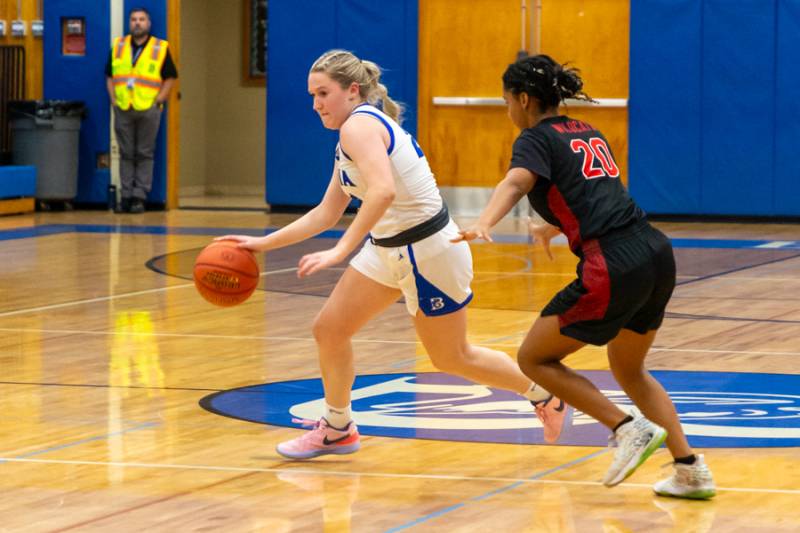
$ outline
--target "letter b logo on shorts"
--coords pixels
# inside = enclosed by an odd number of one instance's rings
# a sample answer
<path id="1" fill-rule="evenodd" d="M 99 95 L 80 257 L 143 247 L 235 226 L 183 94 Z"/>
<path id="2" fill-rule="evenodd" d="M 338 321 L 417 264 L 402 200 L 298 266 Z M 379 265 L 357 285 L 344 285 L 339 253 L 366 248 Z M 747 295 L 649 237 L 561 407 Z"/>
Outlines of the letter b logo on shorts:
<path id="1" fill-rule="evenodd" d="M 443 309 L 445 305 L 444 301 L 442 297 L 433 297 L 435 298 L 430 298 L 430 302 L 431 310 L 434 311 L 438 310 Z"/>

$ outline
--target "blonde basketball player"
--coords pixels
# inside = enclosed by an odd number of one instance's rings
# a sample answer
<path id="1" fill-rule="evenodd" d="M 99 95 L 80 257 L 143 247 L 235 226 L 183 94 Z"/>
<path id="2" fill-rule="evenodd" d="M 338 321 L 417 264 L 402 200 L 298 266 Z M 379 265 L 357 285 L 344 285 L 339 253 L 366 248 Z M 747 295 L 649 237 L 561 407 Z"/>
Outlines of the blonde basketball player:
<path id="1" fill-rule="evenodd" d="M 448 214 L 424 154 L 412 136 L 399 126 L 400 106 L 391 99 L 380 79 L 380 67 L 369 61 L 363 61 L 348 51 L 334 50 L 323 54 L 309 70 L 308 89 L 324 127 L 340 131 L 332 177 L 321 203 L 298 220 L 265 237 L 227 236 L 221 239 L 236 239 L 241 247 L 256 251 L 272 250 L 306 240 L 336 225 L 354 196 L 364 202 L 349 227 L 334 248 L 304 256 L 299 262 L 298 277 L 304 277 L 340 263 L 361 245 L 313 323 L 327 407 L 320 421 L 299 421 L 314 428 L 294 439 L 279 444 L 276 451 L 291 459 L 307 459 L 326 454 L 348 454 L 359 450 L 359 434 L 352 419 L 350 394 L 354 379 L 352 337 L 369 321 L 403 296 L 419 336 L 436 368 L 490 386 L 513 391 L 530 400 L 544 426 L 546 440 L 553 442 L 558 438 L 568 409 L 548 392 L 532 383 L 507 354 L 467 343 L 465 306 L 471 301 L 472 257 L 467 243 L 452 243 L 459 230 Z"/>

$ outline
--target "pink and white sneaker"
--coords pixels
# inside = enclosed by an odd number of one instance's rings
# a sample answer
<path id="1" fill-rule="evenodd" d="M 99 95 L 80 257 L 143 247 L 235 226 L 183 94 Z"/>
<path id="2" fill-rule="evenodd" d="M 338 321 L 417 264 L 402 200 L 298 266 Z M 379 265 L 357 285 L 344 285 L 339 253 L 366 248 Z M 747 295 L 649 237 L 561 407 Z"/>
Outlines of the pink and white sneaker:
<path id="1" fill-rule="evenodd" d="M 305 427 L 314 427 L 299 437 L 284 442 L 277 445 L 276 449 L 279 454 L 290 459 L 308 459 L 328 454 L 350 454 L 356 452 L 360 447 L 360 437 L 355 423 L 351 421 L 343 430 L 334 429 L 328 422 L 324 417 L 317 421 L 298 419 L 293 419 L 292 422 L 301 424 Z"/>
<path id="2" fill-rule="evenodd" d="M 568 425 L 571 419 L 571 409 L 564 401 L 552 395 L 548 400 L 533 404 L 535 409 L 536 414 L 543 426 L 545 443 L 552 444 L 558 442 L 565 424 Z"/>

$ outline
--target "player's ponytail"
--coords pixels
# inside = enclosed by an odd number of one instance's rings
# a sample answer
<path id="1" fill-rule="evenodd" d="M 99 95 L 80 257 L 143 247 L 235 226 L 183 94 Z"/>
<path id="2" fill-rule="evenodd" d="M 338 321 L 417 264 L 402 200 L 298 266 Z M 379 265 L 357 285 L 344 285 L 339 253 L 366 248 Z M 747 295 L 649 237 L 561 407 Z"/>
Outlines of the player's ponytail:
<path id="1" fill-rule="evenodd" d="M 503 76 L 504 90 L 517 94 L 524 92 L 539 101 L 540 111 L 543 112 L 550 108 L 557 107 L 566 99 L 577 99 L 589 101 L 593 101 L 583 90 L 583 83 L 578 69 L 559 64 L 547 55 L 543 54 L 524 58 L 508 66 Z"/>
<path id="2" fill-rule="evenodd" d="M 341 50 L 331 50 L 319 57 L 311 67 L 310 72 L 321 72 L 326 74 L 343 88 L 347 88 L 354 82 L 358 84 L 360 96 L 368 103 L 381 108 L 386 114 L 399 123 L 401 122 L 403 109 L 402 105 L 390 98 L 386 86 L 380 83 L 381 71 L 379 66 L 372 61 L 361 60 L 349 51 Z"/>
<path id="3" fill-rule="evenodd" d="M 376 63 L 366 60 L 361 61 L 366 71 L 369 80 L 366 85 L 361 85 L 361 91 L 362 95 L 368 103 L 381 107 L 382 111 L 400 124 L 402 121 L 402 114 L 403 110 L 402 105 L 390 98 L 388 94 L 388 90 L 384 84 L 380 83 L 381 74 L 382 72 L 380 68 Z"/>

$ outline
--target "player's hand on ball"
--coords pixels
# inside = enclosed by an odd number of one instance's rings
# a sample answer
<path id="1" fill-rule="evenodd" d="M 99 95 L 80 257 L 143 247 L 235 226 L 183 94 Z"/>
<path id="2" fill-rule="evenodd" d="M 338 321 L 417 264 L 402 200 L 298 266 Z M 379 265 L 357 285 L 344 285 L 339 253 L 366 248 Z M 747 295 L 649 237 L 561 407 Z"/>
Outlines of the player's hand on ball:
<path id="1" fill-rule="evenodd" d="M 493 242 L 488 227 L 476 224 L 466 229 L 459 230 L 459 235 L 451 240 L 451 242 L 456 243 L 463 241 L 471 241 L 479 238 L 489 242 Z"/>
<path id="2" fill-rule="evenodd" d="M 233 241 L 237 242 L 237 247 L 257 252 L 267 251 L 263 244 L 263 238 L 243 235 L 227 235 L 225 236 L 215 238 L 214 241 Z"/>

